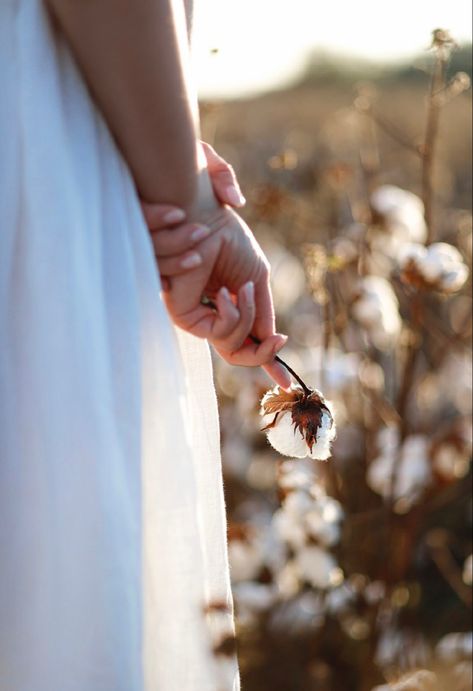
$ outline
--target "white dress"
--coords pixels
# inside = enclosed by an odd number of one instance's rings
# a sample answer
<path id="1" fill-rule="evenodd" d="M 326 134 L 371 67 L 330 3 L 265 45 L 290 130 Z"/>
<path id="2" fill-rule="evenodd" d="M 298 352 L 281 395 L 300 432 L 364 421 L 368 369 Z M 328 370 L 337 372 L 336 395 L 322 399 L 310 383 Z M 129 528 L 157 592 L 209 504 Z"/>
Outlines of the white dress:
<path id="1" fill-rule="evenodd" d="M 227 662 L 225 683 L 209 647 L 233 627 L 230 613 L 210 623 L 204 615 L 205 604 L 217 599 L 231 606 L 216 404 L 207 344 L 174 331 L 163 305 L 153 252 L 129 172 L 92 101 L 66 45 L 52 27 L 40 0 L 0 0 L 0 691 L 222 691 L 239 688 L 236 664 Z"/>

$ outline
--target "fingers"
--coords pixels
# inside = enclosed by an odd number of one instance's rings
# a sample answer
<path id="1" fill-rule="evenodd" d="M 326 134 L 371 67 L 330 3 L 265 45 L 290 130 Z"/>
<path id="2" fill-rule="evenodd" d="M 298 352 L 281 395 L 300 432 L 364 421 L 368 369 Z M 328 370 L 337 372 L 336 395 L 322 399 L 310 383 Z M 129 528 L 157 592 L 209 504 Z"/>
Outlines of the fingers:
<path id="1" fill-rule="evenodd" d="M 255 316 L 254 286 L 253 282 L 247 282 L 238 292 L 237 304 L 235 304 L 226 288 L 221 289 L 217 296 L 217 318 L 213 326 L 211 335 L 209 339 L 214 346 L 227 352 L 231 353 L 240 349 L 251 331 Z"/>
<path id="2" fill-rule="evenodd" d="M 169 257 L 176 255 L 181 255 L 192 248 L 211 234 L 211 229 L 205 225 L 197 224 L 184 224 L 172 229 L 161 229 L 156 232 L 151 233 L 155 254 L 159 259 Z"/>
<path id="3" fill-rule="evenodd" d="M 231 352 L 216 346 L 217 351 L 226 361 L 233 365 L 249 366 L 253 367 L 257 366 L 268 365 L 273 361 L 275 356 L 287 341 L 287 336 L 277 334 L 258 344 L 251 342 L 245 342 L 239 350 Z"/>
<path id="4" fill-rule="evenodd" d="M 251 281 L 240 288 L 234 300 L 225 287 L 220 289 L 215 300 L 216 309 L 211 309 L 201 304 L 184 314 L 174 316 L 174 320 L 177 325 L 196 336 L 207 339 L 215 348 L 224 352 L 230 356 L 232 352 L 240 349 L 251 331 L 255 315 L 254 287 Z M 165 294 L 165 301 L 170 304 L 170 296 Z"/>
<path id="5" fill-rule="evenodd" d="M 284 389 L 289 389 L 292 383 L 292 379 L 288 371 L 280 364 L 274 360 L 266 365 L 261 366 L 275 383 L 280 385 Z"/>
<path id="6" fill-rule="evenodd" d="M 185 220 L 186 216 L 185 212 L 183 210 L 171 205 L 165 204 L 152 204 L 142 201 L 141 204 L 142 211 L 147 225 L 150 230 L 160 230 L 181 223 Z"/>
<path id="7" fill-rule="evenodd" d="M 253 335 L 262 341 L 275 334 L 275 314 L 271 289 L 270 286 L 269 269 L 267 269 L 257 283 L 255 287 L 256 315 L 253 332 Z"/>
<path id="8" fill-rule="evenodd" d="M 192 250 L 179 256 L 166 258 L 158 258 L 158 266 L 161 277 L 175 277 L 197 268 L 203 264 L 203 259 L 201 254 L 197 251 Z"/>
<path id="9" fill-rule="evenodd" d="M 208 170 L 214 191 L 217 197 L 222 204 L 227 204 L 235 208 L 240 208 L 244 206 L 246 202 L 241 190 L 233 168 L 221 157 L 216 152 L 209 144 L 202 142 L 203 147 L 207 162 Z"/>

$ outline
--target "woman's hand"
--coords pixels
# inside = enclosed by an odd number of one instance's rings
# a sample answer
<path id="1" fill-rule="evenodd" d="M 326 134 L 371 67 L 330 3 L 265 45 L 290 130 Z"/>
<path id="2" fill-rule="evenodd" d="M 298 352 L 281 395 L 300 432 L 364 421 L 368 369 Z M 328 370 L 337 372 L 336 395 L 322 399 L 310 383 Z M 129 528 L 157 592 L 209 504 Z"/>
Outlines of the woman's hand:
<path id="1" fill-rule="evenodd" d="M 176 325 L 199 337 L 208 339 L 223 358 L 233 365 L 262 366 L 275 381 L 285 387 L 290 386 L 290 379 L 285 369 L 274 361 L 275 354 L 285 345 L 287 337 L 276 333 L 274 311 L 269 280 L 269 263 L 250 230 L 241 218 L 230 207 L 222 207 L 207 215 L 206 222 L 207 236 L 199 242 L 198 255 L 193 268 L 183 269 L 181 257 L 173 255 L 168 246 L 160 244 L 160 233 L 157 234 L 157 251 L 161 274 L 169 280 L 165 296 L 167 307 Z M 201 303 L 203 295 L 212 300 L 213 308 Z M 260 343 L 250 340 L 250 334 Z"/>
<path id="2" fill-rule="evenodd" d="M 204 237 L 205 233 L 196 233 L 196 224 L 185 224 L 186 216 L 184 211 L 176 207 L 164 204 L 153 204 L 142 202 L 142 210 L 149 229 L 153 235 L 158 232 L 168 232 L 167 236 L 162 236 L 166 244 L 171 240 L 171 231 L 176 239 L 176 231 L 179 235 L 179 239 L 174 241 L 173 245 L 182 249 L 172 252 L 182 254 L 190 249 Z M 215 196 L 222 205 L 226 204 L 234 208 L 242 208 L 246 202 L 232 166 L 216 153 L 212 146 L 202 141 L 201 145 L 207 164 L 207 169 Z"/>
<path id="3" fill-rule="evenodd" d="M 152 237 L 168 308 L 175 323 L 195 335 L 208 339 L 223 358 L 234 365 L 262 366 L 275 381 L 285 387 L 289 385 L 290 379 L 286 370 L 274 361 L 275 354 L 286 342 L 287 338 L 275 333 L 274 316 L 269 280 L 269 265 L 250 231 L 240 218 L 223 207 L 204 224 L 186 222 L 185 213 L 180 209 L 167 205 L 142 203 L 142 209 Z M 232 168 L 211 146 L 202 142 L 213 190 L 220 203 L 238 208 L 244 205 L 245 201 Z M 206 296 L 212 299 L 215 309 L 202 305 L 201 299 L 205 287 Z M 206 238 L 218 232 L 219 236 L 214 242 L 201 245 Z M 262 343 L 256 344 L 248 339 L 250 332 Z M 240 269 L 236 270 L 235 260 L 240 256 Z M 177 277 L 187 273 L 188 277 L 176 282 Z"/>
<path id="4" fill-rule="evenodd" d="M 141 201 L 141 205 L 146 222 L 151 233 L 157 259 L 174 256 L 174 275 L 187 271 L 200 264 L 201 260 L 197 246 L 211 232 L 209 228 L 202 224 L 186 223 L 186 215 L 184 211 L 176 207 L 165 204 L 152 204 Z M 227 204 L 234 208 L 240 208 L 245 205 L 246 201 L 242 193 L 236 176 L 232 166 L 216 153 L 214 149 L 207 143 L 201 142 L 207 165 L 207 169 L 215 196 L 222 205 Z M 164 289 L 168 288 L 168 280 L 161 272 L 161 277 Z"/>

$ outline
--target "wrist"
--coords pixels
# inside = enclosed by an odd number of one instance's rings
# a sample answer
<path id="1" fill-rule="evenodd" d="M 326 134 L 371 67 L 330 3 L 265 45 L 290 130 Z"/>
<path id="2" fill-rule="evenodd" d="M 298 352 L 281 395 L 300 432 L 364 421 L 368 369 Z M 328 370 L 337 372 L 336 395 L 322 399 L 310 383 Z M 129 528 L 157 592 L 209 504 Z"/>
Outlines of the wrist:
<path id="1" fill-rule="evenodd" d="M 216 197 L 213 188 L 211 179 L 208 170 L 206 156 L 201 142 L 197 141 L 197 181 L 195 198 L 189 211 L 190 218 L 201 220 L 203 216 L 207 216 L 218 210 L 221 206 Z"/>

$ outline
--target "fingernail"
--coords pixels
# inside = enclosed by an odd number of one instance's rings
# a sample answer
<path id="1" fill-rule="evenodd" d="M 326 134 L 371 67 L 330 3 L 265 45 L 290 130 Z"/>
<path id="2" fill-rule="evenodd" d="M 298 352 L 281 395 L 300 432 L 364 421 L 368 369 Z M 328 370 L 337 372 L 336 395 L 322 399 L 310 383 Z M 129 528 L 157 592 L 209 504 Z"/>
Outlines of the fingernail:
<path id="1" fill-rule="evenodd" d="M 240 207 L 245 205 L 246 201 L 245 197 L 242 194 L 237 188 L 233 186 L 229 186 L 226 190 L 226 198 L 233 206 Z"/>
<path id="2" fill-rule="evenodd" d="M 180 266 L 185 269 L 189 269 L 194 268 L 202 264 L 202 258 L 200 254 L 196 253 L 191 254 L 186 256 L 181 262 Z"/>
<path id="3" fill-rule="evenodd" d="M 279 341 L 277 342 L 273 348 L 273 353 L 275 354 L 281 350 L 286 344 L 288 340 L 288 336 L 283 334 L 277 334 L 278 338 L 279 336 Z"/>
<path id="4" fill-rule="evenodd" d="M 186 215 L 184 211 L 176 208 L 169 211 L 163 217 L 163 221 L 166 223 L 172 224 L 181 222 L 186 219 Z"/>
<path id="5" fill-rule="evenodd" d="M 206 237 L 210 234 L 210 228 L 206 226 L 200 226 L 194 230 L 191 235 L 191 239 L 194 243 L 195 242 L 199 241 Z"/>
<path id="6" fill-rule="evenodd" d="M 223 287 L 220 289 L 220 293 L 222 297 L 226 300 L 230 302 L 232 302 L 230 293 L 226 287 Z"/>
<path id="7" fill-rule="evenodd" d="M 250 282 L 246 283 L 243 290 L 248 303 L 253 303 L 254 301 L 254 284 L 251 280 Z"/>

